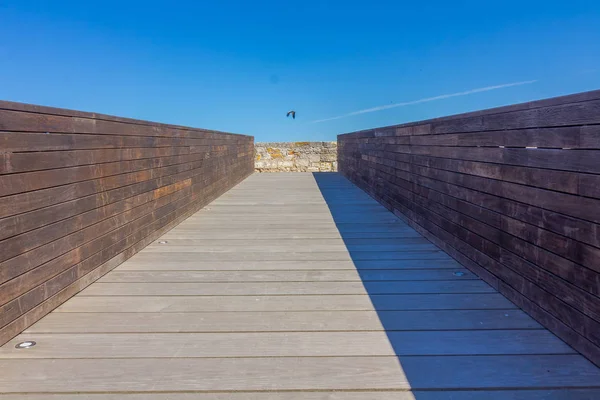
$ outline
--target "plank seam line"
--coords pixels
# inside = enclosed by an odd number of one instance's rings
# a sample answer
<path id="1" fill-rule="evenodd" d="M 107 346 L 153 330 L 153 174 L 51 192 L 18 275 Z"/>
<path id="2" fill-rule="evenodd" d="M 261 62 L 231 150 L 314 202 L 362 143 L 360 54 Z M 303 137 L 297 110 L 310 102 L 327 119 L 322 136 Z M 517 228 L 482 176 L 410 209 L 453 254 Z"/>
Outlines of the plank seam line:
<path id="1" fill-rule="evenodd" d="M 481 332 L 497 331 L 504 332 L 536 331 L 547 331 L 545 327 L 531 328 L 501 328 L 479 329 L 475 328 L 455 329 L 384 329 L 377 330 L 373 329 L 369 330 L 365 329 L 359 330 L 278 330 L 270 331 L 266 330 L 262 331 L 258 330 L 240 330 L 236 331 L 232 330 L 198 331 L 189 330 L 183 331 L 112 331 L 108 332 L 102 331 L 59 331 L 57 332 L 40 330 L 30 331 L 27 330 L 18 336 L 27 335 L 81 335 L 147 335 L 162 334 L 166 335 L 207 334 L 269 334 L 300 333 L 304 334 L 319 333 L 360 333 L 371 332 L 375 333 L 380 332 L 474 332 L 472 331 Z"/>
<path id="2" fill-rule="evenodd" d="M 0 360 L 27 360 L 31 361 L 40 360 L 55 360 L 59 359 L 66 360 L 128 360 L 151 359 L 161 360 L 166 358 L 169 359 L 200 359 L 204 360 L 209 359 L 217 360 L 224 359 L 262 359 L 266 360 L 271 359 L 321 359 L 334 358 L 338 359 L 349 358 L 404 358 L 433 357 L 440 358 L 463 357 L 471 357 L 475 358 L 486 357 L 513 357 L 517 356 L 521 357 L 536 356 L 575 356 L 584 357 L 574 351 L 570 353 L 530 353 L 480 354 L 435 354 L 413 355 L 363 355 L 307 356 L 300 356 L 296 355 L 290 356 L 212 356 L 200 357 L 182 356 L 175 357 L 171 356 L 157 357 L 97 357 L 93 358 L 85 357 L 61 358 L 46 358 L 42 357 L 34 358 L 19 358 L 15 357 L 7 358 L 0 358 Z"/>

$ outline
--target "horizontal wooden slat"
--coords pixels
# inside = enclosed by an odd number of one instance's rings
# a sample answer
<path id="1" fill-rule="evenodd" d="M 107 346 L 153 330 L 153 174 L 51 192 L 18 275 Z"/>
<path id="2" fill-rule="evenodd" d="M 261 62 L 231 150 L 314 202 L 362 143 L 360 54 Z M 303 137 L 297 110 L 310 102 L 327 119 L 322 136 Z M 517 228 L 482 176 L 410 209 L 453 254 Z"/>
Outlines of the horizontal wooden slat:
<path id="1" fill-rule="evenodd" d="M 52 333 L 98 333 L 119 332 L 123 333 L 190 332 L 226 332 L 353 331 L 407 331 L 484 330 L 511 329 L 517 330 L 542 329 L 540 325 L 520 310 L 507 309 L 495 310 L 485 309 L 481 310 L 383 311 L 378 307 L 378 311 L 328 311 L 276 312 L 189 312 L 192 307 L 188 307 L 186 312 L 134 313 L 99 313 L 89 312 L 81 313 L 63 312 L 53 313 L 24 333 L 29 334 Z"/>
<path id="2" fill-rule="evenodd" d="M 441 120 L 432 124 L 432 132 L 437 133 L 468 132 L 474 131 L 548 127 L 595 124 L 599 123 L 600 100 L 591 100 L 533 108 L 526 110 L 511 111 L 504 113 L 494 113 L 481 116 L 447 120 Z"/>
<path id="3" fill-rule="evenodd" d="M 314 282 L 327 281 L 342 282 L 393 281 L 472 280 L 478 278 L 466 270 L 461 268 L 453 270 L 409 270 L 405 271 L 389 270 L 369 270 L 365 271 L 347 270 L 336 271 L 332 270 L 278 271 L 118 271 L 114 271 L 102 278 L 99 282 L 114 283 L 137 282 L 141 283 L 160 282 L 184 282 L 188 283 L 197 282 Z"/>
<path id="4" fill-rule="evenodd" d="M 374 294 L 350 295 L 313 295 L 295 296 L 291 295 L 265 296 L 254 296 L 250 302 L 247 296 L 146 296 L 87 296 L 83 294 L 58 308 L 56 312 L 81 312 L 104 313 L 133 312 L 233 312 L 264 311 L 268 312 L 285 311 L 329 311 L 333 310 L 348 311 L 370 311 L 375 309 L 379 311 L 410 310 L 462 310 L 511 309 L 515 307 L 512 303 L 496 293 L 446 294 L 438 294 L 434 296 L 423 294 L 378 295 Z"/>
<path id="5" fill-rule="evenodd" d="M 575 355 L 549 355 L 529 356 L 517 355 L 513 356 L 458 356 L 402 357 L 401 364 L 397 357 L 329 357 L 208 359 L 178 358 L 169 360 L 167 368 L 156 368 L 158 359 L 24 360 L 1 360 L 0 367 L 5 373 L 0 376 L 0 384 L 5 392 L 81 392 L 83 387 L 88 391 L 97 392 L 114 391 L 123 392 L 174 391 L 191 390 L 206 391 L 275 390 L 307 390 L 428 389 L 536 388 L 593 387 L 600 381 L 600 371 L 590 363 Z M 532 375 L 538 377 L 535 381 L 530 380 Z"/>
<path id="6" fill-rule="evenodd" d="M 600 149 L 600 125 L 588 125 L 586 126 L 575 126 L 548 128 L 531 128 L 527 129 L 451 134 L 443 134 L 427 136 L 413 136 L 392 138 L 400 140 L 397 144 L 407 144 L 429 146 L 495 147 L 499 146 L 514 147 L 566 148 L 571 149 Z M 396 144 L 392 139 L 389 144 Z"/>
<path id="7" fill-rule="evenodd" d="M 85 334 L 45 334 L 37 333 L 35 338 L 45 345 L 24 352 L 14 346 L 24 340 L 26 335 L 15 338 L 0 354 L 0 358 L 29 359 L 71 359 L 78 358 L 95 359 L 139 357 L 148 358 L 171 358 L 183 353 L 188 357 L 300 357 L 377 356 L 489 355 L 502 354 L 575 354 L 571 348 L 547 331 L 509 330 L 487 331 L 363 332 L 280 332 L 215 333 Z M 68 346 L 69 352 L 63 351 Z"/>
<path id="8" fill-rule="evenodd" d="M 206 130 L 153 123 L 154 122 L 132 120 L 88 113 L 82 113 L 64 110 L 58 113 L 54 110 L 36 110 L 26 109 L 20 110 L 10 105 L 0 109 L 0 131 L 66 133 L 82 133 L 104 135 L 117 135 L 163 137 L 175 137 L 213 139 L 218 138 L 228 140 L 252 139 L 250 137 Z"/>
<path id="9" fill-rule="evenodd" d="M 44 133 L 0 132 L 0 142 L 3 149 L 7 152 L 33 152 L 67 150 L 108 149 L 136 148 L 186 146 L 197 146 L 221 144 L 226 145 L 232 143 L 228 140 L 210 139 L 179 138 L 175 137 L 169 138 L 145 136 L 129 136 L 57 133 L 48 134 Z"/>
<path id="10" fill-rule="evenodd" d="M 247 261 L 210 261 L 198 260 L 197 254 L 189 253 L 178 254 L 176 261 L 167 253 L 140 253 L 136 258 L 121 266 L 120 271 L 184 270 L 193 271 L 219 271 L 246 270 L 250 271 L 271 270 L 341 270 L 345 269 L 372 270 L 382 270 L 395 269 L 399 270 L 422 269 L 447 269 L 460 268 L 460 264 L 451 259 L 441 260 L 372 260 L 324 261 L 296 261 L 292 260 L 272 261 Z M 168 241 L 164 236 L 160 241 Z"/>
<path id="11" fill-rule="evenodd" d="M 385 294 L 414 293 L 484 293 L 494 291 L 481 281 L 474 280 L 456 281 L 408 281 L 386 282 L 282 282 L 250 283 L 174 283 L 167 285 L 156 283 L 138 283 L 132 284 L 110 283 L 99 283 L 88 289 L 84 294 L 88 296 L 141 295 L 171 295 L 175 296 L 196 295 L 200 292 L 204 295 L 245 295 L 249 296 L 264 295 L 279 295 L 336 294 Z"/>

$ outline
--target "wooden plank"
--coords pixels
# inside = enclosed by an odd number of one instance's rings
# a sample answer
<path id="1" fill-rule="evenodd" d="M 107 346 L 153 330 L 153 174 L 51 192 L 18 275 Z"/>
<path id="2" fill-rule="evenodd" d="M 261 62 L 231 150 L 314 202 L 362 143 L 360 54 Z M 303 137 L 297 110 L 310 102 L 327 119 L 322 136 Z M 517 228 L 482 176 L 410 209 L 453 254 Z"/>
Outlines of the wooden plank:
<path id="1" fill-rule="evenodd" d="M 372 260 L 361 261 L 357 260 L 347 261 L 296 261 L 292 260 L 276 261 L 218 261 L 208 262 L 198 259 L 197 255 L 190 253 L 178 254 L 175 261 L 170 254 L 140 253 L 134 258 L 120 266 L 119 271 L 147 271 L 160 270 L 215 271 L 226 271 L 297 270 L 404 270 L 415 269 L 419 270 L 428 269 L 461 269 L 460 264 L 453 260 Z"/>
<path id="2" fill-rule="evenodd" d="M 396 153 L 455 159 L 512 165 L 526 167 L 590 173 L 599 173 L 600 169 L 594 161 L 600 154 L 599 150 L 576 150 L 533 148 L 506 148 L 484 147 L 460 147 L 405 145 L 388 145 L 385 150 Z"/>
<path id="3" fill-rule="evenodd" d="M 405 331 L 484 330 L 513 329 L 530 330 L 542 329 L 540 325 L 520 310 L 454 310 L 378 311 L 336 311 L 268 312 L 190 312 L 130 313 L 121 312 L 109 313 L 83 312 L 85 313 L 60 312 L 52 313 L 24 333 L 36 336 L 45 333 L 145 333 L 170 332 L 286 332 L 299 331 L 303 332 L 318 331 Z"/>
<path id="4" fill-rule="evenodd" d="M 237 393 L 233 392 L 221 393 L 204 393 L 200 392 L 186 393 L 177 392 L 159 393 L 129 394 L 125 393 L 115 394 L 44 394 L 40 395 L 32 394 L 0 394 L 0 399 L 5 400 L 120 400 L 258 400 L 363 400 L 367 398 L 374 400 L 452 400 L 452 397 L 465 400 L 476 400 L 482 398 L 493 400 L 513 399 L 518 400 L 588 400 L 600 397 L 600 389 L 556 389 L 554 390 L 499 390 L 451 391 L 388 391 L 362 391 L 358 392 L 346 391 L 330 391 L 316 392 L 296 391 L 274 392 L 253 392 Z"/>
<path id="5" fill-rule="evenodd" d="M 600 149 L 600 143 L 599 139 L 600 125 L 586 125 L 580 126 L 538 128 L 465 133 L 430 135 L 417 135 L 409 137 L 409 143 L 413 145 L 435 146 L 492 147 L 504 146 L 509 147 L 530 147 L 584 149 Z M 405 139 L 405 137 L 399 137 L 396 139 Z"/>
<path id="6" fill-rule="evenodd" d="M 208 239 L 217 240 L 240 240 L 248 238 L 248 233 L 232 229 L 214 229 L 203 231 L 191 226 L 187 225 L 176 231 L 172 231 L 165 235 L 162 239 L 171 240 L 184 240 L 191 243 Z M 253 232 L 253 238 L 257 240 L 304 239 L 338 239 L 342 237 L 337 229 L 323 229 L 318 231 L 312 230 L 299 230 L 281 228 L 279 229 L 264 229 Z M 413 230 L 399 230 L 396 232 L 392 231 L 386 232 L 349 232 L 344 234 L 344 239 L 391 239 L 414 238 L 421 237 Z"/>
<path id="7" fill-rule="evenodd" d="M 216 333 L 85 334 L 35 334 L 42 345 L 25 352 L 14 347 L 29 335 L 22 335 L 16 338 L 0 351 L 0 358 L 25 359 L 72 359 L 76 358 L 95 359 L 140 357 L 147 358 L 172 358 L 184 353 L 186 357 L 299 357 L 387 356 L 485 355 L 510 354 L 575 354 L 574 350 L 547 331 L 509 330 L 487 331 L 365 332 L 308 332 Z"/>
<path id="8" fill-rule="evenodd" d="M 174 137 L 172 138 L 133 136 L 71 134 L 53 133 L 54 134 L 38 133 L 10 132 L 0 132 L 0 143 L 2 148 L 7 152 L 15 153 L 13 152 L 72 150 L 81 150 L 111 148 L 140 148 L 203 145 L 210 145 L 211 140 L 205 139 L 180 138 Z M 225 144 L 229 141 L 221 141 Z"/>
<path id="9" fill-rule="evenodd" d="M 82 388 L 94 392 L 116 391 L 120 392 L 177 391 L 188 390 L 211 391 L 268 390 L 305 390 L 424 389 L 540 388 L 595 387 L 600 381 L 600 371 L 589 362 L 576 355 L 458 356 L 403 357 L 401 365 L 397 357 L 346 357 L 254 358 L 218 359 L 176 358 L 168 360 L 168 368 L 156 359 L 122 359 L 32 360 L 16 359 L 0 361 L 0 369 L 6 372 L 0 376 L 0 385 L 5 392 L 81 392 Z"/>
<path id="10" fill-rule="evenodd" d="M 110 283 L 150 283 L 154 282 L 171 283 L 216 282 L 322 282 L 326 281 L 337 282 L 407 281 L 453 281 L 476 280 L 480 279 L 463 268 L 453 270 L 408 270 L 404 271 L 392 270 L 367 270 L 363 271 L 349 270 L 303 270 L 297 271 L 293 270 L 281 271 L 122 271 L 118 270 L 110 273 L 103 277 L 99 282 Z"/>
<path id="11" fill-rule="evenodd" d="M 448 256 L 440 250 L 406 251 L 394 251 L 378 252 L 360 251 L 352 252 L 351 256 L 347 250 L 342 251 L 322 252 L 257 252 L 202 253 L 201 257 L 203 261 L 237 261 L 241 262 L 250 261 L 284 261 L 288 260 L 305 261 L 362 261 L 385 260 L 451 260 Z M 162 253 L 152 253 L 148 252 L 148 254 L 158 255 Z M 187 253 L 190 254 L 199 254 L 197 253 Z M 169 257 L 173 258 L 172 253 Z"/>
<path id="12" fill-rule="evenodd" d="M 573 103 L 562 104 L 525 110 L 511 111 L 505 113 L 489 114 L 479 117 L 470 117 L 436 122 L 432 124 L 432 133 L 438 133 L 468 132 L 490 130 L 515 129 L 542 127 L 548 127 L 596 124 L 600 123 L 599 115 L 600 101 L 596 100 L 590 100 Z"/>
<path id="13" fill-rule="evenodd" d="M 352 295 L 256 296 L 250 300 L 247 296 L 142 296 L 95 296 L 88 297 L 84 293 L 59 307 L 55 312 L 109 313 L 129 312 L 133 313 L 144 312 L 252 312 L 301 311 L 370 311 L 375 309 L 379 311 L 408 310 L 442 310 L 465 309 L 469 310 L 512 309 L 516 306 L 497 293 L 453 294 L 437 294 L 433 297 L 429 294 L 377 295 Z"/>
<path id="14" fill-rule="evenodd" d="M 410 243 L 388 244 L 345 244 L 341 242 L 336 245 L 315 243 L 309 245 L 305 244 L 300 241 L 285 244 L 281 243 L 271 243 L 267 241 L 253 245 L 236 244 L 235 242 L 228 244 L 223 243 L 214 245 L 192 246 L 172 244 L 150 246 L 144 251 L 147 253 L 165 253 L 174 254 L 193 253 L 212 254 L 260 252 L 269 253 L 309 252 L 313 253 L 332 252 L 346 252 L 350 253 L 359 252 L 401 252 L 405 251 L 412 252 L 435 252 L 440 250 L 437 247 L 426 241 L 421 238 L 413 238 L 406 241 Z M 410 240 L 417 242 L 411 245 Z"/>
<path id="15" fill-rule="evenodd" d="M 16 173 L 68 167 L 82 165 L 86 165 L 125 161 L 130 160 L 173 156 L 190 154 L 190 146 L 185 147 L 136 148 L 124 149 L 79 150 L 72 151 L 11 153 L 4 153 L 0 154 L 0 173 Z"/>
<path id="16" fill-rule="evenodd" d="M 343 147 L 343 143 L 363 138 L 373 138 L 377 136 L 377 132 L 383 132 L 390 131 L 390 135 L 401 136 L 408 136 L 427 135 L 460 132 L 476 132 L 490 129 L 483 129 L 484 123 L 484 118 L 499 120 L 512 118 L 518 121 L 522 118 L 522 123 L 533 122 L 530 124 L 511 126 L 500 124 L 501 127 L 493 130 L 516 129 L 532 128 L 561 125 L 552 123 L 548 125 L 542 122 L 545 118 L 537 119 L 535 117 L 547 117 L 543 114 L 548 113 L 548 109 L 554 110 L 552 117 L 556 117 L 557 111 L 565 111 L 563 105 L 574 108 L 566 111 L 567 116 L 564 120 L 569 120 L 569 112 L 577 113 L 583 106 L 585 113 L 585 103 L 598 100 L 598 90 L 511 105 L 454 115 L 416 122 L 366 130 L 338 135 Z M 572 122 L 565 125 L 577 125 L 578 123 Z"/>
<path id="17" fill-rule="evenodd" d="M 175 137 L 213 139 L 218 137 L 234 141 L 252 137 L 192 128 L 161 124 L 146 121 L 142 121 L 119 118 L 91 113 L 84 113 L 74 118 L 72 111 L 57 114 L 53 111 L 32 112 L 16 110 L 11 107 L 7 109 L 0 109 L 0 131 L 38 132 L 61 133 L 83 133 L 87 134 L 141 136 L 162 137 Z"/>
<path id="18" fill-rule="evenodd" d="M 299 225 L 293 226 L 284 222 L 278 222 L 274 221 L 267 225 L 255 226 L 253 232 L 258 234 L 272 232 L 276 233 L 289 234 L 288 239 L 297 233 L 302 234 L 309 234 L 321 232 L 334 233 L 339 237 L 342 233 L 344 237 L 348 236 L 363 234 L 377 234 L 381 233 L 388 234 L 402 234 L 410 232 L 410 228 L 403 224 L 397 222 L 393 223 L 381 223 L 377 224 L 365 223 L 344 223 L 334 224 L 325 222 L 312 224 L 308 226 Z M 192 223 L 188 218 L 175 233 L 179 232 L 192 235 L 203 232 L 197 226 L 205 227 L 205 224 Z M 223 225 L 219 227 L 211 227 L 210 232 L 214 231 L 217 235 L 223 232 L 232 233 L 238 231 L 228 225 Z M 247 239 L 248 235 L 243 238 Z M 208 232 L 204 231 L 205 235 Z"/>
<path id="19" fill-rule="evenodd" d="M 159 283 L 98 283 L 92 287 L 88 288 L 84 294 L 88 296 L 110 296 L 123 295 L 134 296 L 138 295 L 177 296 L 212 295 L 243 295 L 247 296 L 266 295 L 349 294 L 391 294 L 414 293 L 486 293 L 494 290 L 479 280 L 466 280 L 464 281 L 408 281 L 386 282 L 276 282 L 230 283 L 173 283 L 166 285 Z"/>

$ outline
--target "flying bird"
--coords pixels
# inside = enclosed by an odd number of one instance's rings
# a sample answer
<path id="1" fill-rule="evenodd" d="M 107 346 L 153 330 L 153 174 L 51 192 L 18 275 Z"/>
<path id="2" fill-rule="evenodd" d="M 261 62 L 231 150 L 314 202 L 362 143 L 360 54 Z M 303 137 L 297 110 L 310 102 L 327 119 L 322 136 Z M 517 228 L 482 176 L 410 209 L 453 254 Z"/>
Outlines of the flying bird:
<path id="1" fill-rule="evenodd" d="M 286 117 L 290 117 L 288 116 L 292 115 L 292 118 L 295 119 L 295 114 L 297 113 L 293 110 L 291 111 L 289 111 L 286 116 Z"/>

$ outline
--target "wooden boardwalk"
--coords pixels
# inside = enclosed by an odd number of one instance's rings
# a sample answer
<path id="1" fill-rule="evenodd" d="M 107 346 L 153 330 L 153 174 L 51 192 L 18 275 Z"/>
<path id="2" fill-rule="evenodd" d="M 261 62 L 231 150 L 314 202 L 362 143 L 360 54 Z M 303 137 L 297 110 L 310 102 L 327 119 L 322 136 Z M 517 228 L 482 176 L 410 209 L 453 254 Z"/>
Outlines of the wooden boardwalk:
<path id="1" fill-rule="evenodd" d="M 0 400 L 42 399 L 103 400 L 226 400 L 330 400 L 563 399 L 600 399 L 600 370 L 587 361 L 484 283 L 338 174 L 305 174 L 255 174 L 75 297 L 0 349 L 0 394 Z M 15 349 L 16 343 L 33 339 L 38 345 L 29 349 Z"/>

